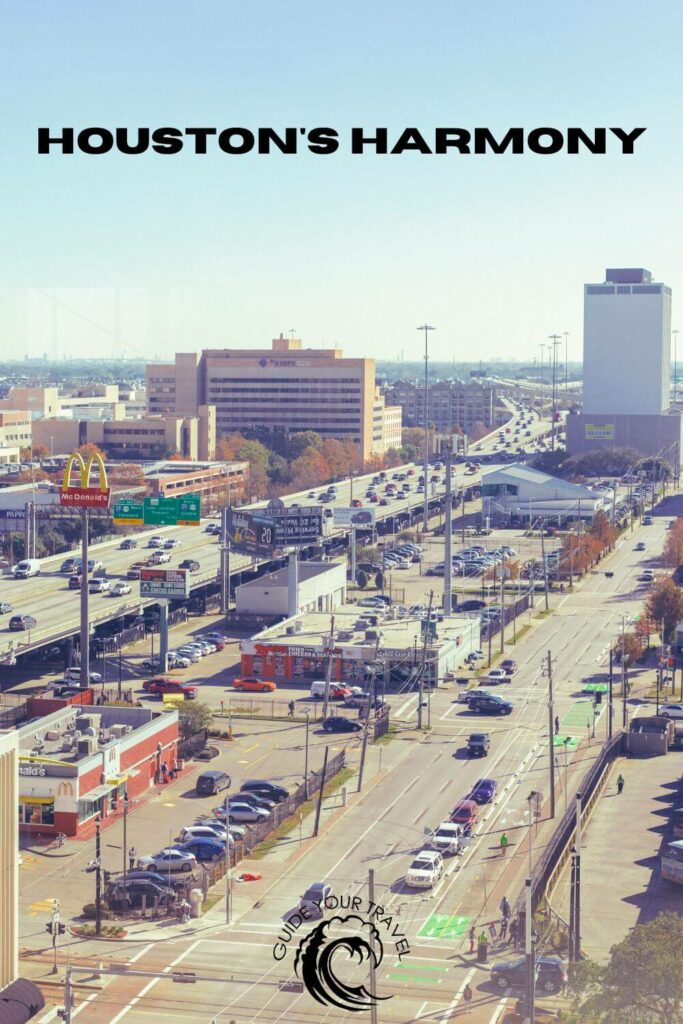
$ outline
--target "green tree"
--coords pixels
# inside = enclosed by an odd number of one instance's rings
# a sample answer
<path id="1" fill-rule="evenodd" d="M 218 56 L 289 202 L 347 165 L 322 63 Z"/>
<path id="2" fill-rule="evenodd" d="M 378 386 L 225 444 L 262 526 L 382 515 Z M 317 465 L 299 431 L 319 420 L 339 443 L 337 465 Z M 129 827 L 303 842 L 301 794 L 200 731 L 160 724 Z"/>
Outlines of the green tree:
<path id="1" fill-rule="evenodd" d="M 683 1024 L 683 970 L 680 953 L 683 943 L 683 918 L 673 912 L 661 913 L 652 921 L 635 927 L 622 942 L 612 947 L 608 963 L 603 966 L 591 962 L 576 965 L 572 973 L 573 1014 L 584 1024 Z"/>
<path id="2" fill-rule="evenodd" d="M 211 708 L 203 703 L 185 701 L 179 708 L 179 732 L 181 740 L 186 740 L 197 734 L 209 729 L 213 723 L 213 718 Z"/>
<path id="3" fill-rule="evenodd" d="M 670 638 L 676 625 L 683 620 L 683 592 L 679 589 L 671 578 L 665 578 L 655 585 L 647 601 L 647 610 L 659 629 L 663 621 L 664 625 L 665 640 Z"/>
<path id="4" fill-rule="evenodd" d="M 375 585 L 377 589 L 383 589 L 384 585 L 384 577 L 382 572 L 378 571 L 375 576 Z"/>
<path id="5" fill-rule="evenodd" d="M 323 445 L 323 437 L 317 432 L 310 430 L 290 434 L 287 440 L 286 451 L 286 456 L 291 462 L 303 454 L 306 449 L 313 448 L 320 452 Z"/>
<path id="6" fill-rule="evenodd" d="M 357 584 L 360 589 L 364 589 L 367 587 L 369 580 L 368 575 L 362 570 L 357 573 L 356 578 Z"/>

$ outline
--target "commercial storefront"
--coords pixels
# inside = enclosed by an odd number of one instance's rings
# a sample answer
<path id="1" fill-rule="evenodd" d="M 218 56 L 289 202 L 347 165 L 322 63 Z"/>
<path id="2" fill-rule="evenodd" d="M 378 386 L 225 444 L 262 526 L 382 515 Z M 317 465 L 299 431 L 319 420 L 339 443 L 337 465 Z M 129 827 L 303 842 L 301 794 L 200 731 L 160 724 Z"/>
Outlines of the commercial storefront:
<path id="1" fill-rule="evenodd" d="M 174 709 L 158 713 L 147 709 L 99 706 L 95 709 L 72 706 L 58 711 L 19 730 L 19 781 L 18 814 L 20 831 L 56 832 L 75 837 L 84 825 L 97 815 L 104 817 L 115 808 L 125 793 L 131 798 L 140 795 L 159 779 L 164 763 L 169 769 L 177 758 L 178 714 Z"/>

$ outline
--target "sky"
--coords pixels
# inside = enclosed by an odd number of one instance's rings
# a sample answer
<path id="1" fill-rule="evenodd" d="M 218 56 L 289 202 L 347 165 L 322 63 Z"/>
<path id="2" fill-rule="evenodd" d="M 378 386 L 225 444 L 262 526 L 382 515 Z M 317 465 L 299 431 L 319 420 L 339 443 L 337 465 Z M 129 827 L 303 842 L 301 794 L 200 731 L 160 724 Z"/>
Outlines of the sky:
<path id="1" fill-rule="evenodd" d="M 582 283 L 602 280 L 607 266 L 644 266 L 673 288 L 673 327 L 683 284 L 680 258 L 683 83 L 680 70 L 683 5 L 665 0 L 650 5 L 630 0 L 517 1 L 405 0 L 287 0 L 117 0 L 116 4 L 6 0 L 0 8 L 0 69 L 2 136 L 0 151 L 0 351 L 9 355 L 164 357 L 209 346 L 261 347 L 290 330 L 308 347 L 339 346 L 349 355 L 418 358 L 420 324 L 434 325 L 429 344 L 435 360 L 537 359 L 550 334 L 569 332 L 569 359 L 582 358 Z M 38 127 L 162 127 L 334 127 L 343 139 L 340 152 L 229 156 L 214 147 L 208 155 L 37 155 Z M 647 127 L 632 156 L 609 155 L 350 155 L 346 139 L 355 127 L 388 127 L 390 139 L 412 126 L 432 140 L 434 127 L 486 127 L 501 135 L 510 127 Z"/>

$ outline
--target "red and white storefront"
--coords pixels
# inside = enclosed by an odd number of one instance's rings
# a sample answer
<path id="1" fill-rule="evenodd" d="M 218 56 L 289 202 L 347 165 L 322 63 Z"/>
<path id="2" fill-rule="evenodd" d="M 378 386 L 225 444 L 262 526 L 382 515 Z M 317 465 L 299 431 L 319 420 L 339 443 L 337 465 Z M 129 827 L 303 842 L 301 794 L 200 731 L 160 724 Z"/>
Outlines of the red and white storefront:
<path id="1" fill-rule="evenodd" d="M 69 706 L 22 727 L 19 731 L 19 825 L 22 832 L 61 833 L 74 837 L 97 815 L 104 817 L 115 808 L 126 792 L 130 800 L 142 794 L 159 779 L 164 764 L 170 770 L 177 758 L 178 728 L 178 713 L 174 708 L 158 713 L 145 708 Z"/>

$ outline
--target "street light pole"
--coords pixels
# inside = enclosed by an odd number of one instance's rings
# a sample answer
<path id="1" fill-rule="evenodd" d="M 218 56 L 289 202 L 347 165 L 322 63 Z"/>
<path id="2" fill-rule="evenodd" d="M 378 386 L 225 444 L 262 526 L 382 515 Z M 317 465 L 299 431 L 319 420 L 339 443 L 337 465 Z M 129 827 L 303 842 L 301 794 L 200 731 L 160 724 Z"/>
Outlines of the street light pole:
<path id="1" fill-rule="evenodd" d="M 674 379 L 673 400 L 675 405 L 677 398 L 677 339 L 679 331 L 675 328 L 672 332 L 674 340 Z"/>
<path id="2" fill-rule="evenodd" d="M 428 362 L 428 332 L 437 329 L 425 323 L 416 329 L 424 332 L 424 361 L 425 365 L 424 380 L 424 494 L 423 527 L 423 531 L 425 535 L 428 529 L 429 513 L 429 494 L 428 481 L 429 459 L 429 437 L 428 433 L 429 423 L 429 405 Z"/>
<path id="3" fill-rule="evenodd" d="M 127 895 L 127 864 L 128 860 L 127 837 L 127 816 L 129 804 L 129 798 L 126 790 L 124 791 L 123 800 L 123 876 L 124 902 Z"/>
<path id="4" fill-rule="evenodd" d="M 95 901 L 95 912 L 96 916 L 95 927 L 95 933 L 98 937 L 101 933 L 101 850 L 100 827 L 100 816 L 98 815 L 95 822 L 96 830 L 95 855 L 96 888 Z"/>
<path id="5" fill-rule="evenodd" d="M 306 707 L 306 721 L 305 744 L 304 776 L 304 794 L 306 801 L 308 798 L 308 776 L 309 754 L 309 733 L 310 713 L 310 709 Z"/>

